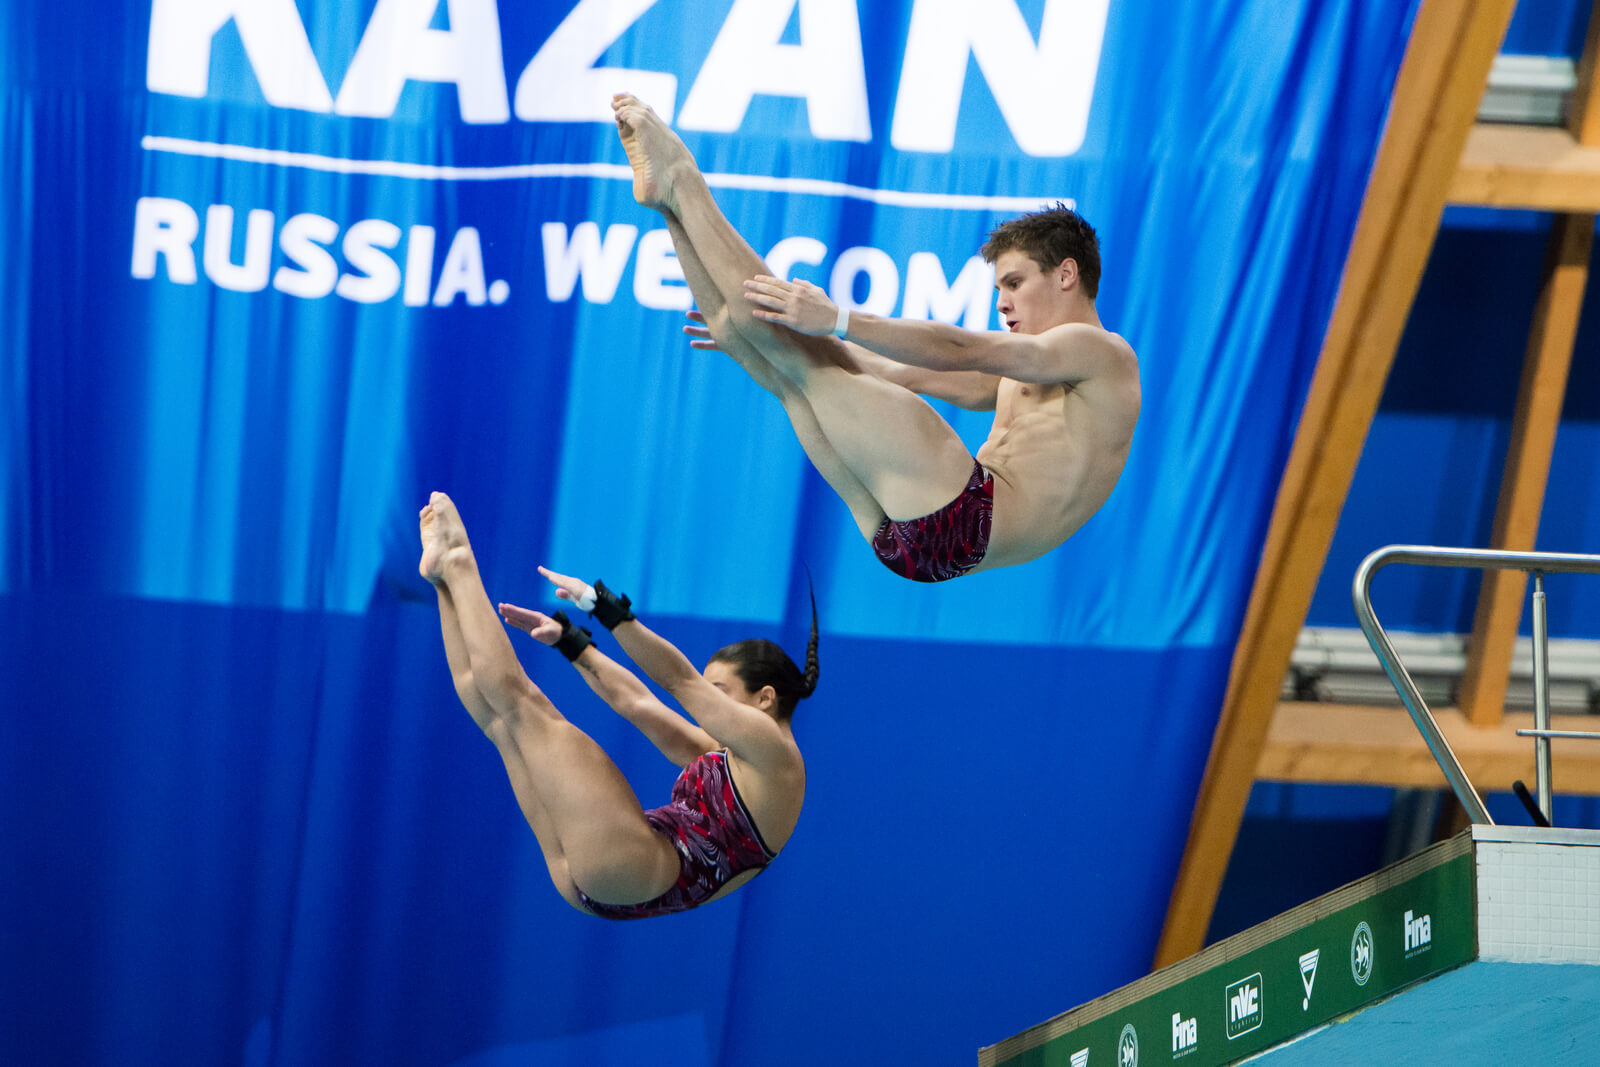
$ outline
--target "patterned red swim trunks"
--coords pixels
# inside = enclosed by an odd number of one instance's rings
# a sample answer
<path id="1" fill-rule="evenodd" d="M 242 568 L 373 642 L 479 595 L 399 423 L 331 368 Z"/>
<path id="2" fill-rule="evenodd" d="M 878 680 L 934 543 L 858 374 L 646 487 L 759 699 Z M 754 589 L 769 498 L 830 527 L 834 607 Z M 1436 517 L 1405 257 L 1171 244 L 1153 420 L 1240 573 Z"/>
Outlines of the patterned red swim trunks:
<path id="1" fill-rule="evenodd" d="M 685 911 L 704 903 L 732 878 L 748 869 L 764 869 L 777 855 L 766 846 L 728 771 L 728 754 L 725 749 L 705 753 L 685 768 L 673 787 L 670 804 L 643 813 L 653 830 L 672 841 L 681 859 L 678 881 L 656 899 L 636 904 L 615 905 L 594 901 L 579 889 L 578 896 L 586 908 L 599 917 L 616 920 L 636 919 Z"/>
<path id="2" fill-rule="evenodd" d="M 919 518 L 901 521 L 885 519 L 873 538 L 873 547 L 879 559 L 894 572 L 913 581 L 934 582 L 959 577 L 973 570 L 985 556 L 991 533 L 994 490 L 992 475 L 975 459 L 973 473 L 966 487 L 952 502 L 940 510 Z"/>

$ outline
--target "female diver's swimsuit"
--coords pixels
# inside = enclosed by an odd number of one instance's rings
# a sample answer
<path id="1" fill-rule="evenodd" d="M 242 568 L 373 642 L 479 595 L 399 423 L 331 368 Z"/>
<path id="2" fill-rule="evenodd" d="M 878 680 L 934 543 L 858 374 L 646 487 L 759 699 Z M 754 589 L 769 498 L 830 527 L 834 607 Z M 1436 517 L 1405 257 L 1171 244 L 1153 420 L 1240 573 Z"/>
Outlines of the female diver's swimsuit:
<path id="1" fill-rule="evenodd" d="M 733 878 L 747 870 L 762 870 L 777 856 L 763 840 L 730 775 L 727 749 L 704 753 L 684 769 L 674 785 L 668 805 L 643 812 L 652 829 L 670 839 L 680 856 L 678 881 L 656 899 L 634 904 L 615 905 L 597 902 L 578 889 L 579 900 L 593 915 L 618 920 L 642 918 L 684 911 L 702 905 Z"/>

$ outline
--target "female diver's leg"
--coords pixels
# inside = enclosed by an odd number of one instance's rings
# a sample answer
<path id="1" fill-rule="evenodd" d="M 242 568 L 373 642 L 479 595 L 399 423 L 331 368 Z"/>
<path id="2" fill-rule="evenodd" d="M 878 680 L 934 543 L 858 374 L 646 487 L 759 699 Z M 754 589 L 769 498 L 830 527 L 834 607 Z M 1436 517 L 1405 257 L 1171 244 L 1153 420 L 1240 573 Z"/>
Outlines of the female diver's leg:
<path id="1" fill-rule="evenodd" d="M 591 738 L 567 721 L 521 668 L 501 621 L 487 597 L 466 532 L 453 503 L 442 493 L 434 493 L 419 517 L 423 550 L 419 570 L 439 591 L 442 632 L 456 687 L 470 713 L 500 754 L 523 813 L 540 842 L 556 889 L 576 907 L 578 889 L 604 903 L 632 903 L 651 899 L 668 889 L 678 877 L 678 856 L 671 843 L 650 828 L 632 788 L 608 756 Z"/>

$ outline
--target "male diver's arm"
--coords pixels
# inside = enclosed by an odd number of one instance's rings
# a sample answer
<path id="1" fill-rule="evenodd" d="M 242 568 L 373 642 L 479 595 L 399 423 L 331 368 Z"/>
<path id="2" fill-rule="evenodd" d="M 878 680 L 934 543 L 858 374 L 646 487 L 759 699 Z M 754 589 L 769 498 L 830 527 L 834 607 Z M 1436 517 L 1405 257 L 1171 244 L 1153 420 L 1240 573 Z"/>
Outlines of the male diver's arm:
<path id="1" fill-rule="evenodd" d="M 528 633 L 540 642 L 563 651 L 594 693 L 639 730 L 670 760 L 681 768 L 704 753 L 721 747 L 715 738 L 661 701 L 630 671 L 584 639 L 576 637 L 578 630 L 559 612 L 556 618 L 508 603 L 499 605 L 501 613 L 509 624 Z"/>
<path id="2" fill-rule="evenodd" d="M 994 411 L 997 404 L 1000 376 L 975 370 L 934 370 L 896 361 L 878 354 L 859 344 L 846 340 L 845 345 L 852 357 L 863 370 L 921 395 L 945 401 L 963 409 L 977 411 Z"/>
<path id="3" fill-rule="evenodd" d="M 1080 322 L 1063 323 L 1036 334 L 969 330 L 946 323 L 907 320 L 851 313 L 845 343 L 855 343 L 891 361 L 942 373 L 965 370 L 1028 383 L 1066 383 L 1075 385 L 1094 379 L 1137 379 L 1137 362 L 1126 340 L 1098 326 Z"/>
<path id="4" fill-rule="evenodd" d="M 854 361 L 861 370 L 924 396 L 946 401 L 967 410 L 992 411 L 997 405 L 999 377 L 977 371 L 937 371 L 894 361 L 847 340 L 845 345 Z M 691 347 L 699 350 L 722 351 L 721 345 L 712 335 L 701 313 L 692 311 L 687 314 L 693 324 L 683 329 L 690 338 Z"/>
<path id="5" fill-rule="evenodd" d="M 892 361 L 939 372 L 974 371 L 1030 383 L 1077 383 L 1105 375 L 1137 374 L 1132 348 L 1122 339 L 1098 326 L 1079 322 L 1061 324 L 1037 334 L 969 330 L 942 322 L 893 318 L 856 311 L 844 315 L 822 289 L 810 283 L 759 276 L 744 283 L 756 317 L 815 337 L 831 333 Z"/>

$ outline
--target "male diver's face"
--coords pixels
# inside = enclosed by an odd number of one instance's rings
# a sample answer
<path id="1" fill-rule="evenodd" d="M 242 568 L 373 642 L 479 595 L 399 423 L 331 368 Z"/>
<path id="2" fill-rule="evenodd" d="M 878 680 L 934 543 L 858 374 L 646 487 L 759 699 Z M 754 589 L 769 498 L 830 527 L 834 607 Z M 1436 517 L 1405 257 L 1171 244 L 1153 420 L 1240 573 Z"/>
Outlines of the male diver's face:
<path id="1" fill-rule="evenodd" d="M 1022 250 L 1013 249 L 1001 253 L 995 260 L 996 307 L 1002 324 L 1013 333 L 1038 334 L 1062 321 L 1059 305 L 1063 294 L 1061 270 L 1046 272 Z"/>

